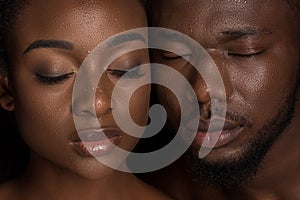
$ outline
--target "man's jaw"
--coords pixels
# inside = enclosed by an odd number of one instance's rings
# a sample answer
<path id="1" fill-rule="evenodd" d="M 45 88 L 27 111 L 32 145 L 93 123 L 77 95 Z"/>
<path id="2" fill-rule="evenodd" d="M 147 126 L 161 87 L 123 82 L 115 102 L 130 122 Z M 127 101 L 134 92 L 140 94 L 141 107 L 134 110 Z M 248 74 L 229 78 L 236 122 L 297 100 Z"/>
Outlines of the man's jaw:
<path id="1" fill-rule="evenodd" d="M 225 156 L 228 148 L 224 148 L 226 145 L 214 148 L 212 152 L 202 159 L 199 159 L 198 155 L 193 147 L 187 153 L 187 164 L 189 171 L 193 177 L 193 180 L 197 180 L 203 184 L 206 184 L 231 189 L 236 189 L 248 183 L 255 175 L 265 156 L 275 142 L 284 131 L 290 122 L 295 111 L 296 91 L 292 90 L 290 94 L 286 95 L 285 103 L 274 118 L 269 120 L 264 127 L 257 129 L 253 126 L 244 126 L 244 131 L 239 135 L 252 135 L 245 143 L 239 150 L 229 156 Z M 228 146 L 235 142 L 233 141 L 227 144 Z M 214 158 L 212 159 L 212 154 Z"/>

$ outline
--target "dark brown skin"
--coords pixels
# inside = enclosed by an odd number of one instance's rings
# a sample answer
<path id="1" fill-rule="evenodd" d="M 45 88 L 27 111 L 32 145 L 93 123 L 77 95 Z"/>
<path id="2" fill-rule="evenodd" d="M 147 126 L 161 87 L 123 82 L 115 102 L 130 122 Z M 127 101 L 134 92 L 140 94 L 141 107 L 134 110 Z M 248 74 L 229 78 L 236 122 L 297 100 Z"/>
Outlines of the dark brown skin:
<path id="1" fill-rule="evenodd" d="M 242 159 L 244 146 L 252 139 L 258 136 L 258 131 L 273 118 L 284 105 L 283 99 L 292 89 L 295 84 L 300 59 L 299 42 L 297 34 L 299 30 L 299 25 L 289 6 L 283 0 L 261 1 L 256 0 L 238 1 L 174 0 L 170 1 L 164 0 L 153 0 L 151 10 L 152 26 L 174 29 L 190 36 L 202 45 L 211 55 L 218 67 L 224 81 L 227 98 L 228 111 L 236 112 L 251 119 L 252 126 L 248 128 L 236 139 L 223 147 L 214 149 L 205 159 L 209 162 L 221 161 L 232 156 Z M 290 124 L 267 153 L 263 162 L 255 175 L 245 186 L 237 185 L 240 191 L 222 190 L 214 186 L 209 186 L 203 181 L 192 181 L 193 177 L 186 173 L 186 161 L 182 158 L 170 166 L 157 172 L 145 176 L 145 180 L 161 189 L 177 199 L 187 200 L 202 199 L 249 199 L 254 200 L 300 199 L 299 187 L 300 183 L 300 177 L 299 173 L 300 159 L 299 143 L 300 139 L 300 102 L 296 102 L 295 109 L 295 114 Z M 202 111 L 208 111 L 210 99 L 206 86 L 200 76 L 194 76 L 194 70 L 181 58 L 165 60 L 161 53 L 155 53 L 153 58 L 155 62 L 166 64 L 178 70 L 188 79 L 194 88 Z M 160 102 L 164 105 L 171 117 L 169 121 L 171 127 L 177 127 L 180 115 L 179 109 L 174 96 L 163 88 L 157 87 L 157 94 Z M 231 39 L 224 37 L 220 37 L 222 32 L 234 31 L 249 28 L 265 32 L 261 34 L 249 35 L 245 37 Z M 299 90 L 296 97 L 299 98 Z M 206 119 L 205 113 L 202 117 Z"/>
<path id="2" fill-rule="evenodd" d="M 14 110 L 19 129 L 31 152 L 29 164 L 23 176 L 0 187 L 0 199 L 6 200 L 47 199 L 63 200 L 68 199 L 83 199 L 87 200 L 104 199 L 168 199 L 164 195 L 137 179 L 134 175 L 117 171 L 106 166 L 93 158 L 84 157 L 73 150 L 70 145 L 70 138 L 76 137 L 76 131 L 73 120 L 71 106 L 73 84 L 80 65 L 88 54 L 92 50 L 101 42 L 117 33 L 135 28 L 147 26 L 146 17 L 143 9 L 139 2 L 134 0 L 127 1 L 119 0 L 84 1 L 43 1 L 33 0 L 21 12 L 8 37 L 9 49 L 8 53 L 11 66 L 13 66 L 9 78 L 1 75 L 1 91 L 7 91 L 6 98 L 1 98 L 1 106 L 7 110 Z M 115 82 L 118 78 L 112 74 L 106 73 L 100 80 L 96 94 L 95 105 L 97 116 L 102 127 L 118 128 L 112 116 L 110 99 Z M 130 102 L 130 109 L 132 117 L 138 125 L 145 125 L 147 120 L 150 86 L 144 86 L 134 93 Z M 33 42 L 46 39 L 63 40 L 71 43 L 75 46 L 73 50 L 54 48 L 37 48 L 23 54 L 24 50 Z M 52 76 L 73 72 L 70 76 L 61 82 L 50 85 L 41 83 L 35 74 L 40 67 Z M 128 64 L 145 63 L 149 61 L 147 50 L 140 50 L 123 56 L 119 67 Z M 129 151 L 135 146 L 138 140 L 124 133 L 118 146 Z"/>

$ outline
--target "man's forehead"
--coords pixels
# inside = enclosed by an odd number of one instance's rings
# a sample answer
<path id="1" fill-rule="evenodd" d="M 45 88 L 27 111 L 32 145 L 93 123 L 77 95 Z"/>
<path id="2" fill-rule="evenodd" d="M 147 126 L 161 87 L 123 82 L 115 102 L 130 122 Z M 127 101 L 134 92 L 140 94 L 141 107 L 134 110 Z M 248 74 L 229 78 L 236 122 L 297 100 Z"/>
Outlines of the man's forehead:
<path id="1" fill-rule="evenodd" d="M 289 7 L 285 0 L 267 0 L 263 1 L 259 0 L 210 0 L 211 1 L 203 0 L 174 0 L 170 1 L 166 0 L 154 0 L 152 4 L 152 16 L 154 25 L 170 26 L 168 28 L 180 29 L 178 25 L 208 29 L 214 28 L 216 30 L 224 31 L 221 29 L 226 29 L 250 27 L 267 28 L 272 26 L 288 16 L 290 12 Z"/>
<path id="2" fill-rule="evenodd" d="M 285 37 L 294 37 L 297 26 L 292 14 L 290 5 L 287 4 L 287 0 L 266 0 L 264 1 L 258 0 L 174 0 L 170 1 L 166 0 L 152 0 L 151 20 L 152 26 L 156 26 L 173 29 L 185 34 L 200 42 L 203 46 L 215 48 L 215 46 L 228 41 L 232 41 L 242 37 L 246 38 L 251 36 L 253 38 L 268 36 L 268 38 Z"/>
<path id="3" fill-rule="evenodd" d="M 210 12 L 235 10 L 236 11 L 250 11 L 254 12 L 260 9 L 264 9 L 271 10 L 275 8 L 280 8 L 283 4 L 287 4 L 287 0 L 263 0 L 265 1 L 257 0 L 202 0 L 171 0 L 173 1 L 165 0 L 152 0 L 152 8 L 157 8 L 162 7 L 165 9 L 169 8 L 171 10 L 175 9 L 175 11 L 180 10 L 188 9 L 192 11 L 196 10 L 201 13 L 202 12 Z"/>

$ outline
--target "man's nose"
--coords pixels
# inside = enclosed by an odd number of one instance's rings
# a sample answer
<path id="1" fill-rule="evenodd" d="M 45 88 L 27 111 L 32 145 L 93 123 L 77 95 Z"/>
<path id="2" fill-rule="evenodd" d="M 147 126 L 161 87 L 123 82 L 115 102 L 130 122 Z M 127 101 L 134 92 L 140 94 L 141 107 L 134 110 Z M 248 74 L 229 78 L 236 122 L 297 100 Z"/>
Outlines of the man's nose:
<path id="1" fill-rule="evenodd" d="M 201 112 L 201 116 L 204 118 L 210 118 L 211 116 L 211 107 L 212 101 L 217 102 L 224 101 L 228 102 L 232 96 L 233 94 L 233 86 L 228 73 L 226 70 L 226 66 L 223 65 L 219 62 L 214 61 L 217 66 L 217 69 L 219 72 L 221 80 L 223 86 L 222 86 L 216 82 L 219 82 L 217 81 L 218 77 L 214 74 L 210 72 L 209 68 L 202 74 L 197 73 L 193 73 L 192 81 L 192 85 L 196 95 L 200 108 Z"/>

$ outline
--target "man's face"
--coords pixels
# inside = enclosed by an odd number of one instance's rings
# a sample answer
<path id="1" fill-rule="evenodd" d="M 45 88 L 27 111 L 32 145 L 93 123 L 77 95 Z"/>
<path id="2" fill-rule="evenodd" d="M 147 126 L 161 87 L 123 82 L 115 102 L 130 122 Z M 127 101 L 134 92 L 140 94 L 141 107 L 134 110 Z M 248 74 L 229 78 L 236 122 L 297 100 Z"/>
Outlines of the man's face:
<path id="1" fill-rule="evenodd" d="M 234 1 L 175 0 L 171 1 L 162 0 L 153 2 L 151 8 L 152 18 L 152 26 L 174 29 L 187 35 L 199 42 L 208 52 L 216 64 L 221 74 L 225 86 L 227 106 L 227 115 L 221 137 L 214 148 L 208 156 L 201 160 L 197 159 L 197 153 L 203 142 L 203 137 L 206 133 L 207 126 L 215 116 L 211 116 L 211 99 L 217 97 L 210 97 L 209 91 L 201 75 L 195 75 L 195 70 L 183 58 L 167 52 L 157 51 L 152 54 L 154 62 L 162 63 L 172 67 L 180 72 L 187 78 L 194 89 L 200 106 L 199 129 L 191 148 L 192 158 L 190 163 L 196 168 L 195 172 L 207 181 L 224 185 L 238 182 L 253 174 L 266 153 L 292 118 L 296 96 L 299 55 L 297 32 L 298 26 L 296 19 L 287 3 L 281 0 L 273 1 L 260 1 L 256 0 Z M 174 129 L 180 124 L 180 110 L 176 98 L 170 91 L 158 86 L 156 89 L 159 100 L 165 107 L 168 113 L 170 126 Z"/>

